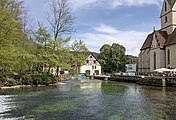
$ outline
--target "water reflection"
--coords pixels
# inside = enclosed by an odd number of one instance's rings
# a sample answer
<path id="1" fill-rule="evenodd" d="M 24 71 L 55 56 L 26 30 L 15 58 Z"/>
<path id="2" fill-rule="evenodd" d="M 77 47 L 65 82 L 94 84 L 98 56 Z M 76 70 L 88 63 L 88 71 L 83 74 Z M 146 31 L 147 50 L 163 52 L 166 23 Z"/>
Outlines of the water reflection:
<path id="1" fill-rule="evenodd" d="M 159 87 L 141 86 L 134 84 L 123 83 L 113 82 L 107 82 L 95 80 L 96 81 L 86 80 L 80 80 L 76 81 L 67 81 L 66 84 L 61 85 L 57 86 L 41 87 L 22 89 L 0 91 L 0 119 L 32 119 L 41 120 L 45 119 L 54 120 L 62 119 L 67 120 L 131 120 L 170 120 L 175 119 L 176 113 L 176 88 L 165 88 Z"/>

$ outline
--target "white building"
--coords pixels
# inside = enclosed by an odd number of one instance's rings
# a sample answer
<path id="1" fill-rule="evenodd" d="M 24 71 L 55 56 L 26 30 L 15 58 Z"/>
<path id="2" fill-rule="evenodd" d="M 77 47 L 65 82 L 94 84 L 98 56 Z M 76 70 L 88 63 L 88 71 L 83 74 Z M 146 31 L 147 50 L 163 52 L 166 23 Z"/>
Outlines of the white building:
<path id="1" fill-rule="evenodd" d="M 161 29 L 159 30 L 155 30 L 147 36 L 147 37 L 141 49 L 141 51 L 139 55 L 139 72 L 152 72 L 156 69 L 165 67 L 170 68 L 176 68 L 176 61 L 175 63 L 176 57 L 176 0 L 164 0 L 160 18 L 161 24 Z"/>
<path id="2" fill-rule="evenodd" d="M 85 62 L 84 62 L 82 66 L 80 66 L 79 70 L 81 74 L 96 75 L 101 75 L 101 66 L 95 55 L 93 53 L 89 53 L 87 58 Z"/>

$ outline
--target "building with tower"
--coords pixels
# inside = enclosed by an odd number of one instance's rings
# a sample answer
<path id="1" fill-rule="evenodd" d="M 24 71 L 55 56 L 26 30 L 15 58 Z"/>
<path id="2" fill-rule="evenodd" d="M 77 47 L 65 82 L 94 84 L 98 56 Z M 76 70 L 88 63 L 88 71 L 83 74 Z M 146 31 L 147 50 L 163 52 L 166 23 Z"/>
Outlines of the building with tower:
<path id="1" fill-rule="evenodd" d="M 139 72 L 152 72 L 156 69 L 161 68 L 176 68 L 176 0 L 164 0 L 160 17 L 161 27 L 161 29 L 159 30 L 155 30 L 147 36 L 147 37 L 140 50 L 139 59 Z"/>

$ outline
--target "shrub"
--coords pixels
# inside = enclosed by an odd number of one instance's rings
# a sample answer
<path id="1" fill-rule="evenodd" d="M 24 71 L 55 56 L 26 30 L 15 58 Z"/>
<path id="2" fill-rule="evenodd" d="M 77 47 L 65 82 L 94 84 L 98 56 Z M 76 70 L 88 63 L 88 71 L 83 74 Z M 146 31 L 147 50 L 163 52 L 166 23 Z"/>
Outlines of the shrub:
<path id="1" fill-rule="evenodd" d="M 22 84 L 27 85 L 32 85 L 33 84 L 33 80 L 31 75 L 23 75 L 22 78 L 22 82 L 21 80 Z"/>

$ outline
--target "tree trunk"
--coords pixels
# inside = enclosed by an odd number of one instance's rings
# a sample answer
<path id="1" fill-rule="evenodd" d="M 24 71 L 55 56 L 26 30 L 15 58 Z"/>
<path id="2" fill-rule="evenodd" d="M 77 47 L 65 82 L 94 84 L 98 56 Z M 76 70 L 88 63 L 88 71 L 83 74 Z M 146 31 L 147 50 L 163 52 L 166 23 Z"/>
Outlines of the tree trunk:
<path id="1" fill-rule="evenodd" d="M 59 67 L 57 65 L 56 74 L 57 78 L 59 75 Z"/>
<path id="2" fill-rule="evenodd" d="M 49 76 L 50 72 L 51 67 L 49 66 L 48 73 Z"/>

